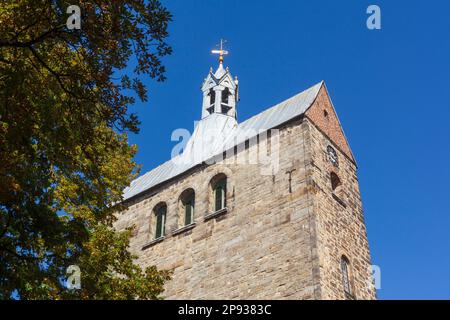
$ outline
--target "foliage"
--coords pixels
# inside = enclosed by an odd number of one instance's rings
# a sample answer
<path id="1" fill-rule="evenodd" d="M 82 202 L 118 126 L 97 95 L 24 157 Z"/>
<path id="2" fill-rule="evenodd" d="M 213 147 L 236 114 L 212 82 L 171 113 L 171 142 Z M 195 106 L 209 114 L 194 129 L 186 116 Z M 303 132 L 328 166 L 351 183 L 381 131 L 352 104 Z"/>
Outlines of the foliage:
<path id="1" fill-rule="evenodd" d="M 121 232 L 114 231 L 114 213 L 123 208 L 111 205 L 122 201 L 122 191 L 138 173 L 133 157 L 137 147 L 128 145 L 127 132 L 138 133 L 138 118 L 127 110 L 137 97 L 143 101 L 147 101 L 147 91 L 140 78 L 146 75 L 163 82 L 165 70 L 160 58 L 171 53 L 171 49 L 165 41 L 171 16 L 158 0 L 117 0 L 111 1 L 89 0 L 70 1 L 46 0 L 2 0 L 0 8 L 0 300 L 15 297 L 26 299 L 85 299 L 159 298 L 169 273 L 150 267 L 143 271 L 135 263 L 135 258 L 128 250 L 131 229 Z M 82 290 L 66 290 L 64 283 L 66 268 L 73 263 L 81 268 Z M 69 16 L 66 12 L 67 7 L 74 4 L 81 8 L 81 29 L 68 29 L 66 23 Z M 134 70 L 124 70 L 131 62 L 135 61 Z"/>

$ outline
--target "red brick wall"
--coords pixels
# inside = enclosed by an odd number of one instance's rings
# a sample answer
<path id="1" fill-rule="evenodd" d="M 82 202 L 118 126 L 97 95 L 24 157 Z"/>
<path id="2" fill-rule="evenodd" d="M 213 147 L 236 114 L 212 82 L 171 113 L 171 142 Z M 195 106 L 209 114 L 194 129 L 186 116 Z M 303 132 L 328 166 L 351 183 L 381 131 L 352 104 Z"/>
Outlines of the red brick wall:
<path id="1" fill-rule="evenodd" d="M 315 101 L 305 114 L 322 132 L 330 138 L 341 151 L 353 161 L 355 161 L 346 138 L 343 132 L 339 121 L 333 107 L 327 91 L 325 85 L 323 85 Z"/>

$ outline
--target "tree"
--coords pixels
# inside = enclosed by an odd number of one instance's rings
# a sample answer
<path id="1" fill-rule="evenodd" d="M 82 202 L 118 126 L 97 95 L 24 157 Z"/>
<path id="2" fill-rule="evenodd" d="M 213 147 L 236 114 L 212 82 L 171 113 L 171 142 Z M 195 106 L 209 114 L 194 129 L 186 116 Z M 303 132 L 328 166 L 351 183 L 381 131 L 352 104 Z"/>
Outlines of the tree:
<path id="1" fill-rule="evenodd" d="M 135 264 L 135 257 L 127 251 L 131 229 L 119 233 L 114 230 L 115 215 L 121 207 L 114 205 L 121 202 L 123 190 L 137 174 L 138 168 L 133 159 L 137 147 L 128 145 L 127 133 L 138 133 L 138 118 L 127 109 L 138 99 L 147 102 L 147 91 L 140 78 L 146 75 L 163 82 L 165 70 L 160 58 L 171 53 L 171 48 L 166 42 L 171 15 L 158 0 L 115 0 L 111 1 L 91 0 L 66 1 L 52 0 L 3 0 L 0 9 L 0 298 L 45 299 L 80 298 L 99 299 L 112 298 L 159 298 L 169 274 L 165 271 L 159 271 L 152 267 L 143 270 Z M 78 265 L 81 270 L 82 290 L 67 290 L 64 283 L 67 268 L 71 265 Z M 66 13 L 69 6 L 75 4 L 81 8 L 81 29 L 71 29 L 66 25 L 71 13 Z M 130 64 L 135 64 L 134 69 L 125 75 L 124 69 Z"/>

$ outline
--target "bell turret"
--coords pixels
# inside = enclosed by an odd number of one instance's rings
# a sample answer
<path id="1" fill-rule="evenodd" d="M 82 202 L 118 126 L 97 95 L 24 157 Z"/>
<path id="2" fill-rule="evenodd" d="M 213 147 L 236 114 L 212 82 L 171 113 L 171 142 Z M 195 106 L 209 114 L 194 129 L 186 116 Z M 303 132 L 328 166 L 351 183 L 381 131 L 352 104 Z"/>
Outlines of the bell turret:
<path id="1" fill-rule="evenodd" d="M 215 73 L 211 68 L 209 73 L 202 86 L 203 98 L 202 119 L 214 113 L 226 115 L 237 119 L 236 105 L 239 99 L 238 96 L 238 80 L 232 77 L 228 68 L 223 67 L 224 56 L 229 52 L 223 49 L 223 41 L 221 40 L 220 50 L 213 50 L 212 53 L 219 54 L 219 65 Z"/>

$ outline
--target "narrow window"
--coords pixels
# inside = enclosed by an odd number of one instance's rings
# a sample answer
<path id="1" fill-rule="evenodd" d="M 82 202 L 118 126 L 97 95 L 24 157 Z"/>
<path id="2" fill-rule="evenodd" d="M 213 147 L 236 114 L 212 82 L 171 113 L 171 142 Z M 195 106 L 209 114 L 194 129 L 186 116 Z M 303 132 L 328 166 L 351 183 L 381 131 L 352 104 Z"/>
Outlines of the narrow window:
<path id="1" fill-rule="evenodd" d="M 226 178 L 221 178 L 220 180 L 216 182 L 213 189 L 214 191 L 214 200 L 215 208 L 214 206 L 215 211 L 218 211 L 225 208 L 226 206 Z"/>
<path id="2" fill-rule="evenodd" d="M 341 269 L 344 292 L 347 299 L 354 299 L 353 294 L 350 276 L 350 270 L 349 272 L 350 265 L 349 261 L 345 256 L 341 256 Z"/>
<path id="3" fill-rule="evenodd" d="M 211 88 L 209 92 L 210 100 L 210 105 L 214 105 L 215 103 L 215 91 L 212 89 Z"/>
<path id="4" fill-rule="evenodd" d="M 167 208 L 165 205 L 162 205 L 156 209 L 155 212 L 155 218 L 156 222 L 155 231 L 155 239 L 162 238 L 165 234 L 165 224 Z"/>
<path id="5" fill-rule="evenodd" d="M 229 105 L 229 100 L 230 92 L 228 88 L 225 88 L 221 93 L 221 113 L 226 114 L 232 109 Z"/>
<path id="6" fill-rule="evenodd" d="M 181 199 L 184 216 L 184 225 L 188 225 L 194 222 L 194 217 L 195 197 L 195 193 L 193 189 L 188 189 L 182 193 Z"/>
<path id="7" fill-rule="evenodd" d="M 185 225 L 188 225 L 192 223 L 193 222 L 193 218 L 194 204 L 192 200 L 188 200 L 190 201 L 185 204 Z"/>
<path id="8" fill-rule="evenodd" d="M 222 92 L 222 103 L 227 104 L 229 103 L 229 98 L 230 92 L 228 88 L 225 88 Z"/>
<path id="9" fill-rule="evenodd" d="M 332 196 L 339 204 L 345 208 L 347 207 L 347 204 L 345 200 L 346 198 L 345 193 L 343 189 L 342 183 L 340 179 L 336 173 L 332 172 L 330 174 L 330 179 L 332 191 Z"/>
<path id="10" fill-rule="evenodd" d="M 331 172 L 330 176 L 331 182 L 331 184 L 333 192 L 338 192 L 339 190 L 340 185 L 341 187 L 341 182 L 339 178 L 336 173 L 332 172 Z"/>

